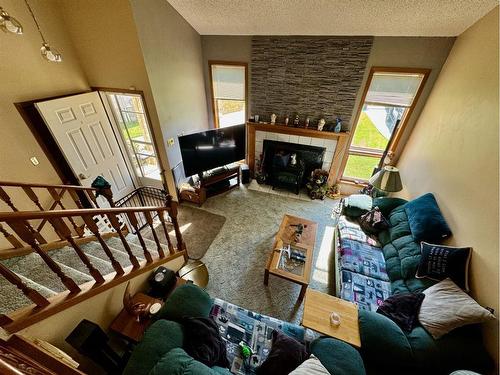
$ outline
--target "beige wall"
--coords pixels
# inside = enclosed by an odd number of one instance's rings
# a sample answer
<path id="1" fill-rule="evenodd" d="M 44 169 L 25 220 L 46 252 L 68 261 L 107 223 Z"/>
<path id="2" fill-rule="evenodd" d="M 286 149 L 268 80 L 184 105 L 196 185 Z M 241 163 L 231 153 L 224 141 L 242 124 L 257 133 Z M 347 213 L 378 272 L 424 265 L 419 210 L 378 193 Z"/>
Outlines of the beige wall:
<path id="1" fill-rule="evenodd" d="M 174 138 L 175 145 L 166 149 L 170 163 L 173 168 L 181 161 L 181 157 L 177 139 L 177 135 L 208 129 L 208 124 L 202 62 L 201 41 L 200 35 L 175 10 L 166 0 L 130 0 L 147 71 L 158 113 L 165 144 L 168 138 Z"/>
<path id="2" fill-rule="evenodd" d="M 401 194 L 411 199 L 427 192 L 433 192 L 453 232 L 451 243 L 460 246 L 472 246 L 474 250 L 470 270 L 472 294 L 480 304 L 494 308 L 498 317 L 499 307 L 499 158 L 499 34 L 498 7 L 458 37 L 398 163 L 405 189 Z M 486 339 L 491 352 L 498 359 L 498 321 L 485 325 Z"/>
<path id="3" fill-rule="evenodd" d="M 212 102 L 212 96 L 209 76 L 208 61 L 213 60 L 237 62 L 244 62 L 248 64 L 248 76 L 247 99 L 251 91 L 251 42 L 252 36 L 233 36 L 203 35 L 201 38 L 203 57 L 203 65 L 205 85 L 206 94 L 207 110 L 210 127 L 215 127 L 214 122 Z"/>
<path id="4" fill-rule="evenodd" d="M 40 23 L 48 42 L 62 53 L 64 61 L 59 64 L 46 62 L 40 55 L 41 40 L 34 23 L 23 1 L 13 0 L 4 0 L 1 5 L 7 11 L 21 22 L 24 28 L 24 35 L 15 35 L 3 32 L 0 36 L 0 80 L 1 84 L 0 97 L 0 148 L 1 152 L 0 175 L 1 180 L 48 183 L 60 183 L 61 181 L 27 126 L 12 103 L 23 101 L 84 91 L 88 89 L 86 78 L 67 34 L 56 2 L 49 0 L 32 0 L 30 3 Z M 33 166 L 30 161 L 31 156 L 36 156 L 41 163 L 37 166 Z"/>
<path id="5" fill-rule="evenodd" d="M 166 171 L 165 175 L 169 191 L 175 195 L 175 189 L 166 150 L 156 104 L 153 96 L 137 33 L 137 31 L 130 4 L 128 0 L 75 0 L 69 1 L 59 0 L 59 4 L 65 19 L 67 27 L 90 86 L 131 89 L 131 87 L 143 91 L 151 119 L 153 130 L 158 141 L 158 152 Z"/>

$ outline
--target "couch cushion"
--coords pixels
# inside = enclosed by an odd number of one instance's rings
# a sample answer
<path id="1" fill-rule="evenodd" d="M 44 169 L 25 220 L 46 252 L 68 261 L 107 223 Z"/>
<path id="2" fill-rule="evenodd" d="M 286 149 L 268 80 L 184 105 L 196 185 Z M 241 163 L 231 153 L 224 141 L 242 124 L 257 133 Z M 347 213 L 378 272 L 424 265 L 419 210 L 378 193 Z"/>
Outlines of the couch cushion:
<path id="1" fill-rule="evenodd" d="M 180 286 L 176 288 L 157 315 L 158 319 L 164 319 L 181 321 L 180 320 L 185 317 L 208 317 L 209 315 L 212 304 L 211 298 L 204 290 L 193 284 L 189 283 Z"/>
<path id="2" fill-rule="evenodd" d="M 230 373 L 226 368 L 225 372 L 219 371 L 222 369 L 214 370 L 189 356 L 182 348 L 174 348 L 164 355 L 156 364 L 149 374 L 150 375 L 216 375 L 225 373 L 229 375 Z"/>
<path id="3" fill-rule="evenodd" d="M 338 375 L 365 375 L 365 370 L 362 358 L 356 350 L 351 346 L 342 341 L 333 338 L 321 337 L 312 342 L 310 346 L 311 353 L 315 355 L 327 369 L 331 374 Z"/>
<path id="4" fill-rule="evenodd" d="M 391 197 L 379 197 L 373 199 L 373 207 L 379 207 L 380 210 L 385 217 L 388 217 L 391 212 L 397 207 L 407 203 L 406 199 Z"/>
<path id="5" fill-rule="evenodd" d="M 173 349 L 183 345 L 183 339 L 182 326 L 176 322 L 164 320 L 158 320 L 151 325 L 146 331 L 142 340 L 135 348 L 128 362 L 123 374 L 126 375 L 147 375 L 164 355 Z"/>
<path id="6" fill-rule="evenodd" d="M 412 234 L 416 241 L 438 241 L 451 235 L 451 231 L 439 208 L 436 199 L 432 193 L 428 193 L 409 202 L 404 205 L 407 215 Z"/>

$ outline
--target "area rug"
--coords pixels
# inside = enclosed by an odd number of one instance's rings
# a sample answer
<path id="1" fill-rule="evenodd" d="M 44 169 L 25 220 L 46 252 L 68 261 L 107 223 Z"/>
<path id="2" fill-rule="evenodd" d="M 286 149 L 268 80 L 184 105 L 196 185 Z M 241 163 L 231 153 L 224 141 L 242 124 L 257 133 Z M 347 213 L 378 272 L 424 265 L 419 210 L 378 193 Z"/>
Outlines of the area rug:
<path id="1" fill-rule="evenodd" d="M 296 302 L 301 286 L 271 275 L 267 287 L 263 285 L 264 270 L 272 248 L 273 241 L 283 217 L 286 213 L 318 222 L 318 228 L 310 287 L 326 293 L 330 292 L 328 267 L 332 244 L 335 220 L 332 216 L 332 212 L 338 201 L 327 199 L 323 201 L 308 201 L 300 200 L 288 195 L 271 194 L 241 187 L 221 195 L 210 198 L 204 203 L 202 210 L 227 217 L 226 222 L 202 259 L 208 267 L 210 280 L 206 290 L 213 298 L 219 298 L 247 309 L 294 323 L 300 323 L 303 305 Z M 206 231 L 203 227 L 195 226 L 194 231 Z"/>
<path id="2" fill-rule="evenodd" d="M 194 259 L 199 259 L 203 257 L 218 234 L 221 230 L 226 220 L 224 216 L 200 209 L 187 205 L 180 205 L 178 208 L 178 221 L 187 250 L 189 258 Z M 160 242 L 166 244 L 165 236 L 163 231 L 160 229 L 155 231 L 158 234 Z M 149 229 L 145 228 L 142 232 L 145 237 L 151 240 L 155 240 Z M 172 226 L 169 226 L 169 235 L 175 246 L 175 233 Z"/>

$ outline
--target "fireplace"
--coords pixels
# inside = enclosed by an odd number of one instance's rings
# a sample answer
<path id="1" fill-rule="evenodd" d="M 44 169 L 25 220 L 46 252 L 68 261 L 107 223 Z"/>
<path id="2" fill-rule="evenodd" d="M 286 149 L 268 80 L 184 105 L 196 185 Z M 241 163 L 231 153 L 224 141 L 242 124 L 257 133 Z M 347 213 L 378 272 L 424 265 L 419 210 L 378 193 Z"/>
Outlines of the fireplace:
<path id="1" fill-rule="evenodd" d="M 321 169 L 323 165 L 323 161 L 326 151 L 326 147 L 320 147 L 300 144 L 269 140 L 263 140 L 262 165 L 262 173 L 267 176 L 266 182 L 276 185 L 272 182 L 278 180 L 275 175 L 283 172 L 290 176 L 295 174 L 297 178 L 293 183 L 297 189 L 304 185 L 307 181 L 307 179 L 315 169 Z"/>

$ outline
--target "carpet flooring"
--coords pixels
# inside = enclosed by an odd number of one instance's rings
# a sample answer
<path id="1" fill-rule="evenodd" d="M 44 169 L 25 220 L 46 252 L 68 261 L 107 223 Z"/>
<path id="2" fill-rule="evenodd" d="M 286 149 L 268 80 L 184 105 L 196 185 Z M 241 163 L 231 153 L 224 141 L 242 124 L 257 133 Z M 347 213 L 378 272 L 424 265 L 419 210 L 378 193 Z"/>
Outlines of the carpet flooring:
<path id="1" fill-rule="evenodd" d="M 208 267 L 210 278 L 206 291 L 213 297 L 217 297 L 251 310 L 291 322 L 300 323 L 303 306 L 296 303 L 301 286 L 270 275 L 269 286 L 263 286 L 264 269 L 272 247 L 273 241 L 283 217 L 287 213 L 318 222 L 318 231 L 316 241 L 310 287 L 325 292 L 329 292 L 328 279 L 328 265 L 332 244 L 335 221 L 332 217 L 332 211 L 338 201 L 327 199 L 323 201 L 306 201 L 295 198 L 286 192 L 271 194 L 240 187 L 224 194 L 208 199 L 201 208 L 208 212 L 226 217 L 226 221 L 202 260 Z"/>

